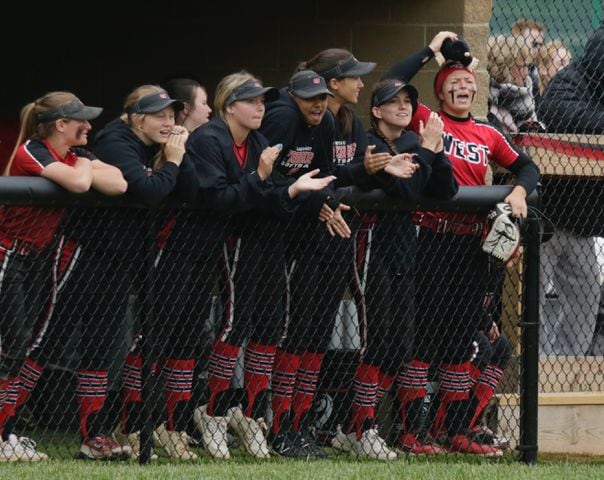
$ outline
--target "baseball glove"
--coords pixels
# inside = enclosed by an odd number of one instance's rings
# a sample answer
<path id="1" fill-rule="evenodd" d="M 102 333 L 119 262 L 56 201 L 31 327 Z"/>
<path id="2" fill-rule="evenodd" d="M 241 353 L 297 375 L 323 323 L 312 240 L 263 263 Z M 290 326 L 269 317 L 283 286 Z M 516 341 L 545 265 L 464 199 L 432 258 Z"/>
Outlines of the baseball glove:
<path id="1" fill-rule="evenodd" d="M 517 223 L 512 216 L 511 206 L 506 203 L 498 203 L 492 211 L 488 214 L 487 219 L 488 230 L 483 240 L 482 245 L 483 251 L 504 263 L 510 260 L 520 245 L 520 229 Z"/>

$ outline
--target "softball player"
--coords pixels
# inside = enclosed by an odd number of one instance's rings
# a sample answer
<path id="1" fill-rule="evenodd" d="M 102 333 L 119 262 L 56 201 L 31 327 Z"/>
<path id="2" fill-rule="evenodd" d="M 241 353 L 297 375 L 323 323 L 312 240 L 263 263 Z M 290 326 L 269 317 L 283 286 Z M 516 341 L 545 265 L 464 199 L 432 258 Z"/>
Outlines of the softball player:
<path id="1" fill-rule="evenodd" d="M 213 457 L 230 458 L 226 435 L 228 426 L 236 432 L 247 452 L 258 458 L 269 457 L 268 446 L 261 427 L 261 409 L 255 408 L 258 398 L 268 387 L 280 326 L 269 322 L 280 319 L 280 302 L 262 306 L 262 287 L 284 291 L 279 278 L 283 263 L 278 251 L 269 245 L 272 222 L 268 220 L 275 215 L 288 215 L 296 210 L 295 198 L 301 193 L 324 188 L 334 177 L 314 179 L 318 171 L 311 171 L 289 185 L 276 186 L 271 176 L 274 163 L 282 149 L 280 145 L 269 146 L 266 138 L 258 132 L 265 110 L 264 101 L 276 98 L 276 89 L 262 86 L 258 79 L 244 71 L 226 76 L 218 85 L 214 104 L 218 117 L 193 133 L 187 148 L 199 174 L 202 196 L 212 211 L 233 215 L 228 221 L 228 235 L 233 235 L 236 260 L 230 263 L 230 255 L 225 255 L 225 264 L 228 270 L 229 295 L 223 327 L 215 340 L 209 362 L 208 375 L 209 400 L 207 406 L 199 406 L 194 413 L 194 420 L 202 435 L 204 445 Z M 242 346 L 246 341 L 244 391 L 243 400 L 236 397 L 230 385 L 236 361 Z"/>
<path id="2" fill-rule="evenodd" d="M 488 257 L 480 248 L 484 220 L 483 216 L 460 213 L 418 212 L 414 215 L 414 221 L 419 227 L 419 243 L 416 280 L 417 324 L 415 355 L 408 367 L 398 377 L 398 396 L 401 402 L 404 428 L 399 447 L 412 452 L 422 448 L 422 439 L 417 437 L 419 412 L 425 395 L 430 363 L 435 361 L 439 367 L 439 397 L 444 426 L 447 432 L 447 448 L 452 451 L 489 456 L 499 456 L 501 451 L 491 446 L 479 444 L 467 436 L 470 419 L 468 412 L 470 389 L 469 353 L 476 332 L 481 329 L 488 334 L 493 326 L 482 308 L 488 276 Z M 444 150 L 452 165 L 455 178 L 461 186 L 484 185 L 488 164 L 493 161 L 516 174 L 516 183 L 512 191 L 504 200 L 511 205 L 514 216 L 527 216 L 526 195 L 536 187 L 539 174 L 538 168 L 525 154 L 516 152 L 507 142 L 501 133 L 489 124 L 476 121 L 470 113 L 477 89 L 474 73 L 460 63 L 452 62 L 443 65 L 435 77 L 434 91 L 441 108 L 439 114 L 444 124 Z M 409 129 L 419 132 L 420 121 L 426 123 L 431 112 L 428 108 L 420 104 Z M 439 302 L 430 292 L 438 293 Z"/>
<path id="3" fill-rule="evenodd" d="M 361 78 L 374 70 L 376 64 L 371 62 L 359 62 L 349 51 L 342 49 L 328 49 L 320 52 L 298 68 L 310 68 L 318 72 L 324 79 L 332 94 L 328 101 L 329 111 L 333 116 L 334 122 L 333 163 L 339 167 L 336 186 L 353 184 L 365 189 L 381 187 L 383 182 L 379 182 L 376 173 L 385 171 L 388 184 L 394 182 L 394 176 L 407 177 L 399 171 L 401 160 L 392 161 L 392 152 L 387 149 L 374 153 L 375 145 L 369 143 L 362 123 L 350 106 L 358 103 L 358 96 L 364 85 Z M 431 59 L 440 48 L 445 38 L 456 37 L 453 32 L 440 32 L 434 38 L 429 46 L 395 64 L 387 74 L 388 78 L 400 78 L 411 79 L 427 61 Z M 366 426 L 361 433 L 362 415 L 357 415 L 356 429 L 359 433 L 359 439 L 363 447 L 358 453 L 383 458 L 392 457 L 393 452 L 389 451 L 375 429 Z M 377 371 L 369 371 L 361 364 L 355 380 L 356 395 L 353 401 L 355 412 L 371 402 L 372 393 L 377 387 Z M 361 215 L 362 228 L 358 237 L 355 231 L 353 245 L 355 258 L 362 258 L 362 246 L 358 241 L 373 229 L 374 219 L 372 215 Z M 367 307 L 363 292 L 364 288 L 362 276 L 357 269 L 353 277 L 355 281 L 351 282 L 357 303 L 357 308 L 362 318 Z M 335 317 L 336 311 L 326 310 L 328 317 Z"/>
<path id="4" fill-rule="evenodd" d="M 331 187 L 305 197 L 295 220 L 275 231 L 286 252 L 288 283 L 288 307 L 286 327 L 276 355 L 272 380 L 272 401 L 273 421 L 269 437 L 273 449 L 281 455 L 298 457 L 321 456 L 322 452 L 308 432 L 307 414 L 315 394 L 321 363 L 329 341 L 333 319 L 322 313 L 336 311 L 345 287 L 348 262 L 344 260 L 349 244 L 350 230 L 342 214 L 347 207 L 336 201 Z M 332 93 L 327 89 L 324 79 L 312 70 L 302 70 L 292 76 L 287 87 L 281 88 L 278 100 L 269 104 L 260 130 L 272 142 L 279 141 L 284 144 L 276 167 L 278 181 L 287 184 L 306 171 L 319 167 L 321 175 L 346 176 L 347 165 L 336 166 L 333 160 L 334 125 L 332 117 L 327 115 L 328 96 Z M 317 220 L 320 214 L 327 225 L 328 235 Z"/>
<path id="5" fill-rule="evenodd" d="M 0 214 L 0 256 L 2 260 L 0 283 L 2 357 L 0 361 L 0 429 L 2 433 L 0 461 L 38 461 L 46 459 L 46 455 L 37 451 L 34 442 L 23 437 L 19 438 L 13 433 L 13 419 L 20 400 L 24 402 L 27 397 L 24 385 L 28 380 L 22 374 L 28 348 L 35 337 L 33 333 L 34 327 L 43 314 L 48 298 L 52 298 L 48 266 L 51 248 L 57 228 L 65 214 L 64 209 L 25 206 L 21 207 L 2 207 Z M 42 176 L 53 181 L 72 192 L 84 192 L 94 185 L 95 171 L 103 167 L 93 154 L 81 147 L 86 145 L 91 126 L 89 122 L 101 113 L 102 108 L 85 106 L 76 96 L 68 92 L 51 92 L 24 107 L 21 112 L 21 127 L 16 147 L 5 171 L 6 176 Z"/>
<path id="6" fill-rule="evenodd" d="M 162 375 L 165 406 L 165 422 L 161 421 L 155 432 L 155 443 L 165 449 L 171 459 L 194 460 L 198 456 L 189 449 L 186 434 L 193 411 L 189 403 L 192 395 L 195 361 L 202 354 L 199 350 L 200 338 L 194 332 L 201 332 L 203 328 L 202 321 L 209 316 L 212 283 L 208 279 L 212 272 L 208 271 L 210 263 L 216 261 L 222 244 L 220 221 L 193 210 L 182 209 L 170 213 L 156 240 L 155 276 L 162 281 L 155 284 L 153 299 L 153 324 L 143 333 L 155 348 L 151 356 L 158 362 L 156 371 Z M 142 360 L 138 346 L 134 346 L 126 357 L 123 373 L 123 396 L 124 402 L 121 422 L 112 435 L 121 445 L 130 445 L 138 452 L 138 428 L 129 428 L 128 423 L 135 423 L 140 400 L 139 390 Z M 175 77 L 164 84 L 169 97 L 182 100 L 183 108 L 175 112 L 175 123 L 184 127 L 190 133 L 207 122 L 211 109 L 207 103 L 206 89 L 195 80 Z M 179 195 L 184 182 L 179 182 L 173 191 L 175 195 Z M 200 232 L 212 232 L 213 243 Z M 191 180 L 196 180 L 196 172 L 190 170 Z"/>
<path id="7" fill-rule="evenodd" d="M 353 385 L 354 395 L 349 421 L 344 430 L 338 429 L 331 446 L 355 455 L 390 460 L 396 458 L 396 453 L 387 446 L 375 427 L 375 409 L 378 402 L 389 389 L 404 361 L 408 361 L 411 354 L 414 328 L 414 261 L 416 250 L 415 228 L 408 213 L 383 213 L 365 217 L 366 221 L 358 233 L 355 244 L 358 259 L 357 284 L 363 301 L 359 319 L 363 342 L 360 364 L 357 369 Z M 408 200 L 415 200 L 423 194 L 433 194 L 440 198 L 449 198 L 457 192 L 457 185 L 453 178 L 452 169 L 442 150 L 442 122 L 435 113 L 422 128 L 421 141 L 416 133 L 405 131 L 418 105 L 418 94 L 415 88 L 398 80 L 383 80 L 376 84 L 372 92 L 371 127 L 368 133 L 370 143 L 376 146 L 375 151 L 406 158 L 411 166 L 407 179 L 394 178 L 388 174 L 389 167 L 375 175 L 387 193 Z M 408 160 L 413 154 L 414 164 Z"/>
<path id="8" fill-rule="evenodd" d="M 110 369 L 122 365 L 123 358 L 112 358 L 106 351 L 120 351 L 123 340 L 120 336 L 132 285 L 140 292 L 141 278 L 153 249 L 153 239 L 158 230 L 151 210 L 94 208 L 83 211 L 80 217 L 71 223 L 70 236 L 77 240 L 82 250 L 80 268 L 75 268 L 73 280 L 83 287 L 72 301 L 79 309 L 63 313 L 74 316 L 82 325 L 82 364 L 77 373 L 77 394 L 82 440 L 80 456 L 86 459 L 106 458 L 138 451 L 136 441 L 131 448 L 121 446 L 110 436 L 105 434 L 108 412 L 106 400 Z M 182 108 L 182 103 L 169 97 L 165 90 L 155 85 L 143 85 L 132 92 L 125 101 L 123 115 L 107 124 L 96 137 L 93 151 L 108 163 L 119 168 L 128 183 L 128 194 L 131 199 L 151 206 L 165 198 L 176 188 L 193 196 L 197 191 L 194 172 L 184 154 L 184 145 L 189 133 L 183 127 L 175 126 L 174 113 Z M 140 377 L 136 371 L 125 388 L 124 397 L 127 425 L 122 431 L 125 435 L 136 434 L 140 428 Z M 161 446 L 183 441 L 180 435 L 170 435 L 161 425 L 154 435 Z M 134 318 L 138 317 L 138 311 L 133 311 Z M 134 441 L 139 435 L 132 435 Z"/>

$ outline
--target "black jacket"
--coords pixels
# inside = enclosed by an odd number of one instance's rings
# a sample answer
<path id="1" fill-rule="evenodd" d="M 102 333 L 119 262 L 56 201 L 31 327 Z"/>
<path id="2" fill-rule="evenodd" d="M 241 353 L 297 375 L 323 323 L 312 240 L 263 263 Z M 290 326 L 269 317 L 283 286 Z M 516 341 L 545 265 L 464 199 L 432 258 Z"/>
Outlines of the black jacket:
<path id="1" fill-rule="evenodd" d="M 96 155 L 103 161 L 119 168 L 128 184 L 127 195 L 136 201 L 148 205 L 155 205 L 160 203 L 168 197 L 173 191 L 178 192 L 182 199 L 192 200 L 196 197 L 198 187 L 191 161 L 185 156 L 180 166 L 170 162 L 166 162 L 157 170 L 153 171 L 153 160 L 159 150 L 160 146 L 156 144 L 148 146 L 135 134 L 130 126 L 118 118 L 110 122 L 96 135 L 93 150 Z"/>
<path id="2" fill-rule="evenodd" d="M 547 126 L 549 132 L 595 134 L 604 135 L 604 24 L 601 24 L 587 42 L 583 56 L 556 74 L 547 87 L 538 106 L 538 116 Z M 543 176 L 542 208 L 557 226 L 582 236 L 604 235 L 604 212 L 600 206 L 604 201 L 604 180 L 600 178 Z"/>
<path id="3" fill-rule="evenodd" d="M 604 23 L 592 35 L 586 45 L 583 56 L 556 74 L 546 88 L 538 106 L 538 118 L 545 123 L 550 132 L 584 133 L 589 134 L 604 134 Z"/>
<path id="4" fill-rule="evenodd" d="M 421 196 L 425 195 L 444 200 L 452 198 L 458 192 L 458 185 L 454 178 L 451 164 L 442 151 L 437 154 L 420 146 L 419 136 L 415 132 L 407 131 L 393 142 L 398 153 L 407 153 L 416 154 L 415 161 L 419 163 L 420 169 L 409 179 L 400 179 L 389 175 L 383 172 L 375 175 L 378 180 L 382 183 L 381 188 L 388 194 L 406 200 L 417 201 Z M 386 152 L 394 154 L 384 140 L 373 131 L 369 129 L 368 134 L 369 142 L 376 145 L 375 153 Z"/>
<path id="5" fill-rule="evenodd" d="M 233 149 L 233 141 L 227 125 L 222 119 L 216 118 L 194 131 L 188 140 L 187 151 L 195 167 L 199 181 L 201 196 L 210 209 L 225 213 L 244 213 L 253 210 L 269 215 L 283 216 L 293 212 L 295 207 L 288 194 L 286 185 L 278 187 L 270 177 L 264 180 L 259 177 L 257 170 L 262 151 L 268 147 L 268 140 L 258 131 L 250 131 L 247 140 L 247 160 L 243 168 L 239 163 Z"/>
<path id="6" fill-rule="evenodd" d="M 266 104 L 266 112 L 259 130 L 268 140 L 271 145 L 281 143 L 283 147 L 272 176 L 273 180 L 280 185 L 290 185 L 300 176 L 314 169 L 321 169 L 318 177 L 330 175 L 337 175 L 336 168 L 332 160 L 332 154 L 334 134 L 334 125 L 332 117 L 327 113 L 318 126 L 308 126 L 297 104 L 289 94 L 286 88 L 282 88 L 278 99 Z M 328 197 L 335 197 L 334 188 L 327 188 L 318 192 L 309 192 L 301 194 L 298 199 L 301 205 L 301 211 L 312 216 L 318 216 L 321 207 Z"/>
<path id="7" fill-rule="evenodd" d="M 334 173 L 337 177 L 335 184 L 336 188 L 354 185 L 364 190 L 374 188 L 373 184 L 374 180 L 367 173 L 364 166 L 364 157 L 369 143 L 365 129 L 361 121 L 357 115 L 353 113 L 352 124 L 350 133 L 346 134 L 343 126 L 338 118 L 328 111 L 325 117 L 330 117 L 327 121 L 332 121 L 334 126 L 334 134 L 332 150 L 333 154 Z"/>

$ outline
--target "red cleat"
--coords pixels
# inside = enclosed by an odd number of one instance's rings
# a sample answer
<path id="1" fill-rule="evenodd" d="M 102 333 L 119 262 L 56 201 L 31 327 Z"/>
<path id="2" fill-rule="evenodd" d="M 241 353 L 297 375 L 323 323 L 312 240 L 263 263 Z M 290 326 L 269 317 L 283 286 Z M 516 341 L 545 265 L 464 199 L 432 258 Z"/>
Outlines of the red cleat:
<path id="1" fill-rule="evenodd" d="M 444 449 L 434 444 L 420 442 L 413 433 L 406 433 L 401 436 L 398 447 L 401 451 L 407 454 L 418 455 L 437 455 L 445 452 Z"/>
<path id="2" fill-rule="evenodd" d="M 503 455 L 503 451 L 490 445 L 480 444 L 476 442 L 464 435 L 459 434 L 448 438 L 448 451 L 453 452 L 490 457 L 498 457 Z"/>

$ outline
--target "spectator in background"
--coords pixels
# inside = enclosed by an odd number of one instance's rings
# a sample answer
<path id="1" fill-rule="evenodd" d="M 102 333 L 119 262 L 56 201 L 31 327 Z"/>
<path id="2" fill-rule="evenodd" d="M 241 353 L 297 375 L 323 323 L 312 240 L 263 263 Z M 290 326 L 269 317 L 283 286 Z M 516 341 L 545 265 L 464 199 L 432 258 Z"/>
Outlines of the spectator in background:
<path id="1" fill-rule="evenodd" d="M 599 271 L 595 250 L 595 236 L 604 236 L 604 216 L 601 208 L 596 208 L 603 203 L 603 178 L 594 177 L 591 172 L 584 172 L 585 176 L 561 177 L 544 177 L 543 182 L 542 208 L 557 226 L 554 235 L 544 246 L 542 253 L 542 271 L 545 276 L 544 281 L 551 280 L 558 295 L 561 306 L 560 316 L 552 320 L 543 317 L 540 342 L 542 353 L 558 355 L 582 355 L 586 353 L 593 339 L 600 295 Z M 604 134 L 604 23 L 592 34 L 585 47 L 584 54 L 555 75 L 544 91 L 538 107 L 538 115 L 546 124 L 549 132 L 563 133 Z M 572 210 L 569 204 L 563 202 L 571 202 L 578 207 Z M 541 300 L 543 306 L 545 300 L 543 294 Z"/>
<path id="2" fill-rule="evenodd" d="M 489 95 L 489 120 L 500 127 L 506 133 L 515 134 L 522 130 L 543 131 L 544 127 L 538 120 L 535 111 L 535 99 L 533 93 L 533 82 L 529 73 L 534 60 L 530 49 L 524 45 L 518 45 L 514 37 L 499 36 L 489 38 L 488 61 L 487 69 L 490 76 Z"/>
<path id="3" fill-rule="evenodd" d="M 604 134 L 604 87 L 602 83 L 604 76 L 604 23 L 592 34 L 585 47 L 584 54 L 555 76 L 543 93 L 543 100 L 538 109 L 539 117 L 546 123 L 549 131 L 555 132 L 595 134 Z"/>
<path id="4" fill-rule="evenodd" d="M 545 90 L 556 73 L 569 65 L 572 59 L 572 54 L 569 50 L 560 39 L 545 43 L 538 51 L 538 56 L 534 59 L 538 69 L 540 80 L 538 100 Z"/>
<path id="5" fill-rule="evenodd" d="M 590 355 L 604 355 L 604 284 L 602 282 L 600 292 L 600 300 L 596 329 L 590 350 Z"/>
<path id="6" fill-rule="evenodd" d="M 512 37 L 516 38 L 518 46 L 525 46 L 529 48 L 532 56 L 536 58 L 538 51 L 544 44 L 544 34 L 547 28 L 541 23 L 531 19 L 517 19 L 511 29 Z M 537 96 L 539 90 L 540 80 L 539 74 L 537 66 L 533 63 L 529 68 L 529 72 L 533 86 L 533 95 Z"/>

